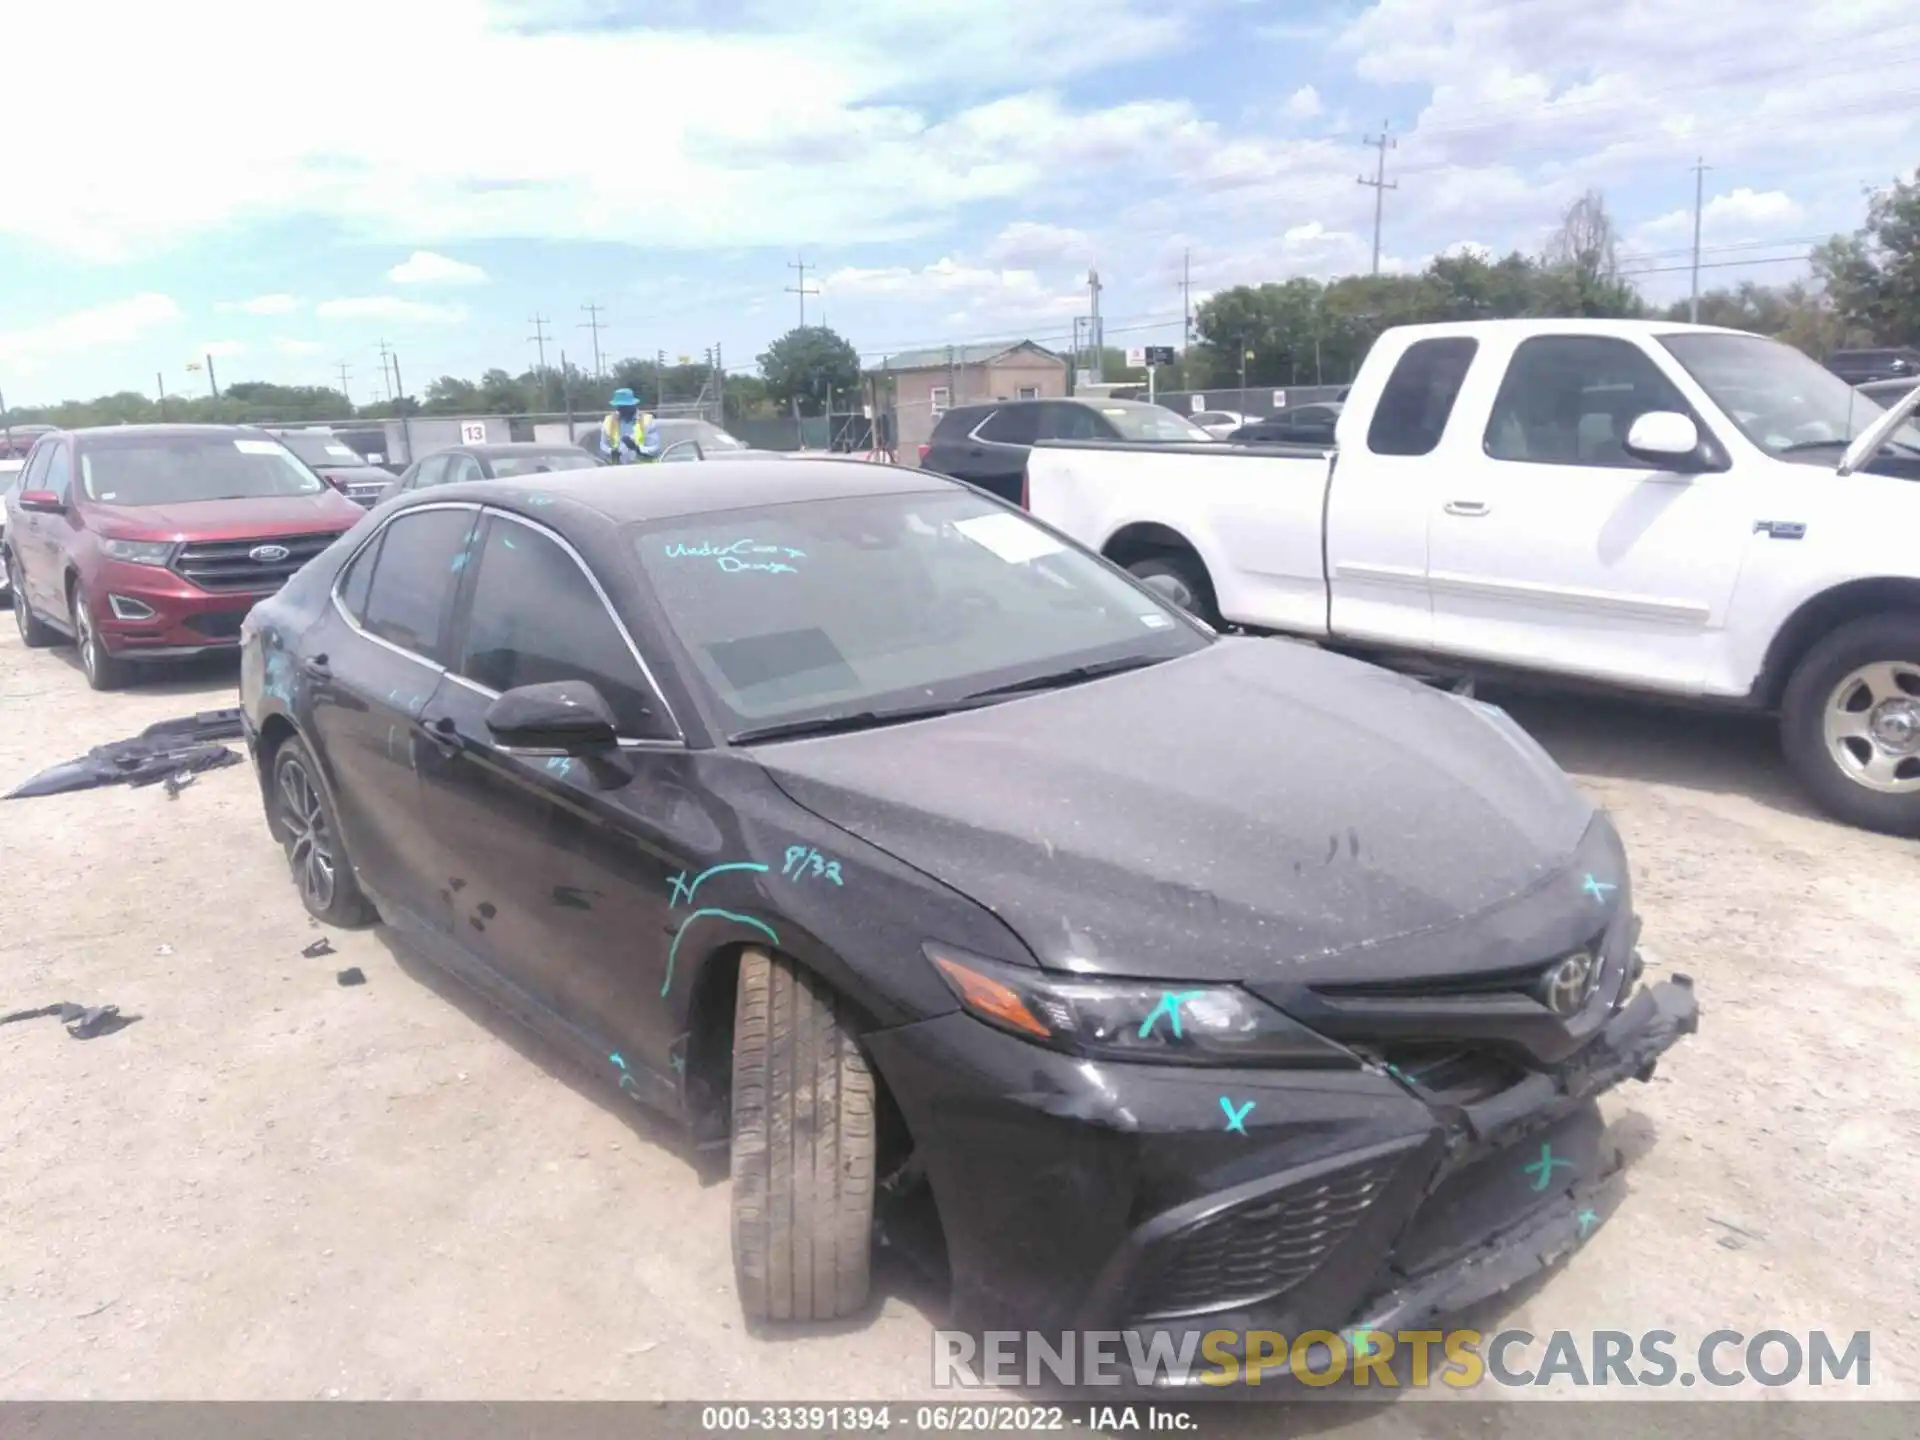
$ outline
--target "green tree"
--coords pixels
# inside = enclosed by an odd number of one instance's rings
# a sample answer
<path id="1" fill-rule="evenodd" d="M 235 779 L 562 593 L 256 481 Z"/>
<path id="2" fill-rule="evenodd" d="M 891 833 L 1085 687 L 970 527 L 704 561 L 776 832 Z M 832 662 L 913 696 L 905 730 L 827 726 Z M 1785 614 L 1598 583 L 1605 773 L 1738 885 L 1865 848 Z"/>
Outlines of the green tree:
<path id="1" fill-rule="evenodd" d="M 861 375 L 857 353 L 848 341 L 823 325 L 795 328 L 775 341 L 757 360 L 770 398 L 781 411 L 790 411 L 796 404 L 802 414 L 825 414 L 830 397 L 843 396 L 858 389 Z"/>
<path id="2" fill-rule="evenodd" d="M 1920 172 L 1917 168 L 1912 178 L 1869 193 L 1865 223 L 1850 236 L 1836 236 L 1816 249 L 1810 261 L 1814 275 L 1830 299 L 1845 341 L 1894 345 L 1920 341 Z"/>

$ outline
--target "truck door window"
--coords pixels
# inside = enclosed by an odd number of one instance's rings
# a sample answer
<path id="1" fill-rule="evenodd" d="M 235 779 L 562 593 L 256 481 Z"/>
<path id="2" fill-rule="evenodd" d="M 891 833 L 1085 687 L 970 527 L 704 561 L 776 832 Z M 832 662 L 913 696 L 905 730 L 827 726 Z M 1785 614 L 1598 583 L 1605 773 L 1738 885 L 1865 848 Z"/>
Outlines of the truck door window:
<path id="1" fill-rule="evenodd" d="M 1540 336 L 1524 340 L 1515 351 L 1492 408 L 1484 440 L 1484 452 L 1494 459 L 1521 462 L 1646 469 L 1646 462 L 1629 456 L 1624 446 L 1628 431 L 1638 416 L 1655 410 L 1691 414 L 1691 407 L 1648 356 L 1629 341 L 1600 336 Z"/>
<path id="2" fill-rule="evenodd" d="M 1416 341 L 1402 354 L 1383 390 L 1368 430 L 1367 447 L 1374 454 L 1397 456 L 1422 456 L 1433 452 L 1442 437 L 1456 399 L 1477 350 L 1478 341 L 1463 336 Z"/>
<path id="3" fill-rule="evenodd" d="M 1086 406 L 1068 403 L 1049 403 L 1040 407 L 1044 412 L 1040 422 L 1040 438 L 1053 438 L 1073 440 L 1107 440 L 1116 438 L 1115 432 L 1108 428 L 1094 412 Z"/>

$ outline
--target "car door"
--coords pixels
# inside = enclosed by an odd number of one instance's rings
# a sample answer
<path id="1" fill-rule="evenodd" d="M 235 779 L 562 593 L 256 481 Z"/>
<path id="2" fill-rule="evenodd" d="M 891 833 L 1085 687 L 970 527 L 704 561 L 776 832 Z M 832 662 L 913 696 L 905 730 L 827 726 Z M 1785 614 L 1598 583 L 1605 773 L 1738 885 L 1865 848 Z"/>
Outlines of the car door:
<path id="1" fill-rule="evenodd" d="M 421 721 L 450 654 L 453 601 L 478 506 L 447 505 L 412 508 L 392 517 L 344 566 L 319 631 L 301 637 L 300 648 L 310 701 L 308 720 L 353 862 L 385 910 L 400 907 L 417 920 L 430 919 L 443 877 L 427 862 L 431 838 L 423 818 L 418 767 L 435 748 Z"/>
<path id="2" fill-rule="evenodd" d="M 1331 631 L 1334 635 L 1424 649 L 1433 641 L 1433 614 L 1427 587 L 1428 516 L 1446 463 L 1436 457 L 1444 443 L 1454 443 L 1459 396 L 1474 365 L 1479 343 L 1461 335 L 1415 340 L 1395 359 L 1362 433 L 1355 424 L 1341 431 L 1325 508 L 1325 563 Z"/>
<path id="3" fill-rule="evenodd" d="M 1641 345 L 1614 336 L 1552 334 L 1527 337 L 1514 348 L 1490 407 L 1479 463 L 1450 469 L 1431 517 L 1430 576 L 1437 648 L 1550 670 L 1695 692 L 1704 682 L 1714 635 L 1722 628 L 1750 536 L 1751 514 L 1717 440 L 1662 366 Z M 1657 410 L 1690 415 L 1704 437 L 1703 455 L 1721 457 L 1707 474 L 1669 470 L 1629 455 L 1623 445 L 1634 418 Z"/>
<path id="4" fill-rule="evenodd" d="M 435 848 L 463 883 L 450 899 L 454 935 L 482 965 L 607 1054 L 620 1054 L 650 1099 L 678 1095 L 672 1064 L 676 1029 L 667 1004 L 675 877 L 697 873 L 696 854 L 711 853 L 718 829 L 694 796 L 687 752 L 625 629 L 580 555 L 554 532 L 522 517 L 491 511 L 466 596 L 458 661 L 433 699 L 429 722 L 449 743 L 421 767 Z M 623 740 L 616 762 L 508 753 L 494 744 L 484 717 L 495 698 L 511 688 L 563 680 L 588 680 L 611 704 Z"/>
<path id="5" fill-rule="evenodd" d="M 977 468 L 970 477 L 973 483 L 1000 497 L 1017 503 L 1031 446 L 1040 435 L 1040 412 L 1047 407 L 1031 402 L 1007 404 L 994 411 L 973 432 L 969 463 Z"/>
<path id="6" fill-rule="evenodd" d="M 51 525 L 63 517 L 21 508 L 15 501 L 9 526 L 9 540 L 20 567 L 22 589 L 31 600 L 31 609 L 44 616 L 55 612 L 64 623 L 64 605 L 56 612 L 50 611 L 46 597 L 48 575 L 59 573 L 50 553 L 57 535 Z M 56 442 L 43 440 L 32 449 L 18 486 L 18 493 L 45 489 L 45 479 Z"/>

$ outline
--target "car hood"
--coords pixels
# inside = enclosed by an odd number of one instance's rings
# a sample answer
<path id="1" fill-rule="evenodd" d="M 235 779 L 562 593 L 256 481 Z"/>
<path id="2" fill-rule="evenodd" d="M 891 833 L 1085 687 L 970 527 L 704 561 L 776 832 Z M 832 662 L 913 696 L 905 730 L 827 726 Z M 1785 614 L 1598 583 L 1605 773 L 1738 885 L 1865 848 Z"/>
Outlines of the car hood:
<path id="1" fill-rule="evenodd" d="M 386 482 L 394 478 L 393 472 L 369 464 L 357 465 L 327 465 L 310 467 L 324 477 L 337 478 L 351 483 Z"/>
<path id="2" fill-rule="evenodd" d="M 275 537 L 345 530 L 365 515 L 364 510 L 331 486 L 311 495 L 197 501 L 148 506 L 117 506 L 94 501 L 86 503 L 90 527 L 106 538 L 209 541 Z"/>
<path id="3" fill-rule="evenodd" d="M 1595 926 L 1569 868 L 1623 869 L 1617 838 L 1549 757 L 1501 712 L 1372 666 L 1285 641 L 1227 639 L 1184 659 L 975 711 L 880 730 L 758 747 L 755 755 L 795 802 L 981 903 L 1001 918 L 1044 965 L 1083 973 L 1299 984 L 1385 980 L 1506 968 L 1543 957 L 1541 905 L 1552 912 L 1546 930 Z M 1624 874 L 1601 877 L 1625 899 Z"/>

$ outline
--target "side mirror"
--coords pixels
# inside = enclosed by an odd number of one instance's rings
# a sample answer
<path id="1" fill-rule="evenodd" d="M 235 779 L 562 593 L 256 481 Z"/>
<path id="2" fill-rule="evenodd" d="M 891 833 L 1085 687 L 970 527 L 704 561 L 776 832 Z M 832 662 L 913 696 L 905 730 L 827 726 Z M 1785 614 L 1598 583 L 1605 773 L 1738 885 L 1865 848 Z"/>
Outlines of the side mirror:
<path id="1" fill-rule="evenodd" d="M 618 737 L 615 717 L 603 696 L 591 682 L 573 680 L 517 687 L 494 699 L 483 719 L 496 744 L 509 751 L 554 752 L 569 755 L 584 755 L 616 748 Z"/>
<path id="2" fill-rule="evenodd" d="M 43 513 L 63 514 L 67 507 L 57 493 L 45 490 L 27 490 L 20 493 L 18 497 L 18 504 L 22 510 Z"/>
<path id="3" fill-rule="evenodd" d="M 1676 412 L 1649 411 L 1638 416 L 1631 425 L 1624 447 L 1628 454 L 1664 468 L 1673 469 L 1685 468 L 1682 463 L 1696 457 L 1702 442 L 1698 428 L 1690 417 Z"/>

